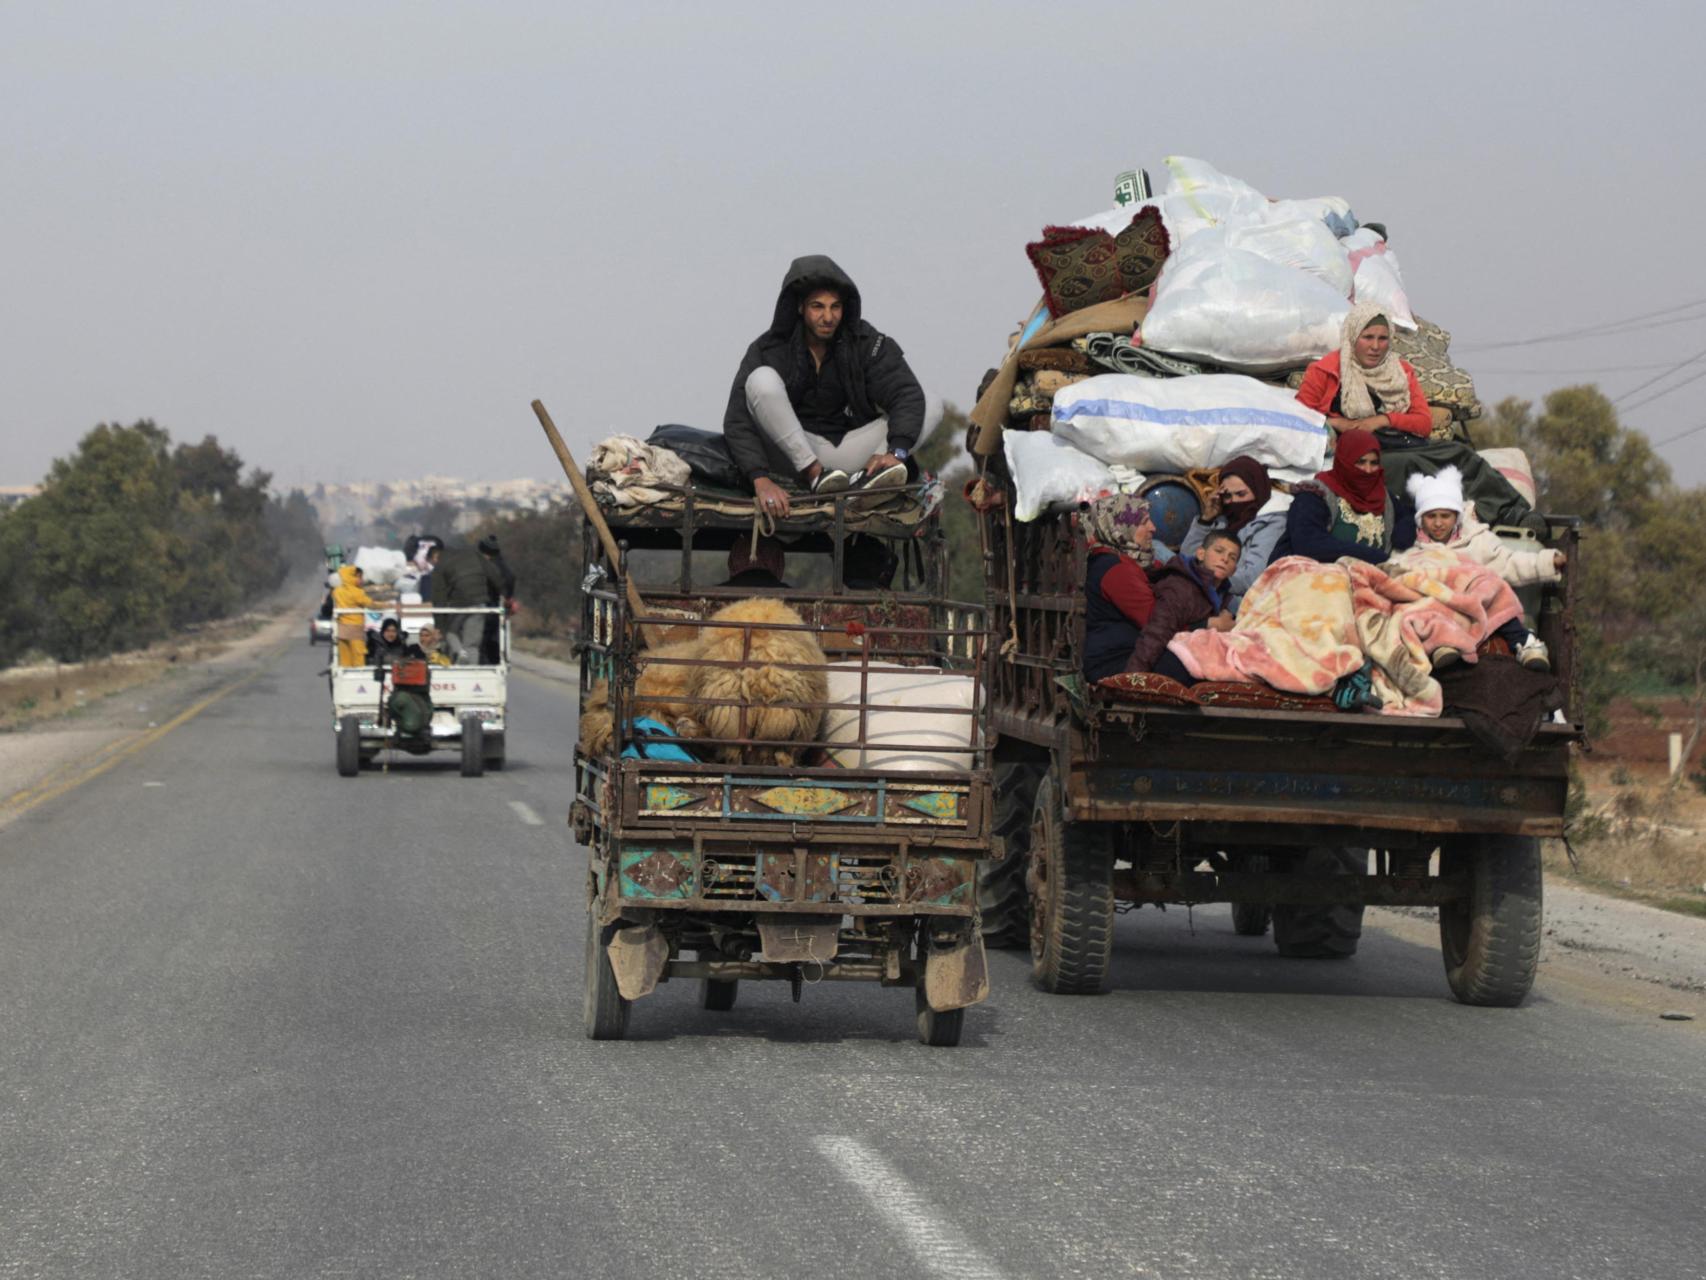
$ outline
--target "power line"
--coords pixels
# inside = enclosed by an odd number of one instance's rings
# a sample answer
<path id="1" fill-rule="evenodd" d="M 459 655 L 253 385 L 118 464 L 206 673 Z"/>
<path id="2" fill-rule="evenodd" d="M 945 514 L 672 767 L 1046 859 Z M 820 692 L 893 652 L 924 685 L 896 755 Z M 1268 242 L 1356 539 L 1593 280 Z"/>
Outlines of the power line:
<path id="1" fill-rule="evenodd" d="M 1599 366 L 1577 365 L 1566 368 L 1551 367 L 1543 368 L 1489 368 L 1478 365 L 1475 370 L 1476 375 L 1559 375 L 1568 376 L 1589 373 L 1640 372 L 1662 369 L 1669 370 L 1677 367 L 1674 361 Z"/>
<path id="2" fill-rule="evenodd" d="M 1651 447 L 1655 449 L 1661 448 L 1702 431 L 1706 431 L 1706 421 L 1693 427 L 1659 441 L 1653 443 Z"/>
<path id="3" fill-rule="evenodd" d="M 1634 403 L 1623 407 L 1622 412 L 1626 413 L 1635 411 L 1682 388 L 1706 376 L 1706 368 L 1668 388 L 1651 394 Z"/>
<path id="4" fill-rule="evenodd" d="M 1694 316 L 1682 316 L 1678 314 L 1706 305 L 1706 297 L 1609 322 L 1527 338 L 1488 343 L 1465 344 L 1460 348 L 1465 351 L 1485 351 L 1599 337 L 1614 336 L 1675 323 L 1706 319 L 1706 314 Z"/>
<path id="5" fill-rule="evenodd" d="M 1706 357 L 1706 348 L 1678 362 L 1664 372 L 1657 374 L 1613 399 L 1612 404 L 1617 405 L 1684 368 Z"/>

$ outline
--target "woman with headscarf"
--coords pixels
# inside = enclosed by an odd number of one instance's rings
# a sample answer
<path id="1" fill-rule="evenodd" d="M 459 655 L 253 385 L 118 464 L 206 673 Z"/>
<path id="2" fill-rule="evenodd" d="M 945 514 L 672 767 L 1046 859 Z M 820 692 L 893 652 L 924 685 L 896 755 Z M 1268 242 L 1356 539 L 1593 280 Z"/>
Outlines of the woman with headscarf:
<path id="1" fill-rule="evenodd" d="M 1368 430 L 1353 428 L 1341 433 L 1331 468 L 1293 487 L 1293 502 L 1287 515 L 1285 532 L 1274 549 L 1274 560 L 1286 555 L 1299 555 L 1330 563 L 1348 555 L 1376 565 L 1384 564 L 1395 550 L 1406 550 L 1416 542 L 1416 514 L 1409 500 L 1392 498 L 1386 487 L 1379 440 Z"/>
<path id="2" fill-rule="evenodd" d="M 1425 439 L 1432 433 L 1431 417 L 1415 371 L 1391 350 L 1391 327 L 1387 317 L 1374 302 L 1354 305 L 1342 326 L 1340 348 L 1310 365 L 1296 397 L 1303 404 L 1324 414 L 1336 436 L 1352 428 L 1370 431 L 1385 427 Z"/>
<path id="3" fill-rule="evenodd" d="M 1123 671 L 1142 629 L 1154 609 L 1155 597 L 1147 571 L 1155 566 L 1154 541 L 1155 527 L 1147 500 L 1132 494 L 1111 494 L 1092 503 L 1086 515 L 1087 566 L 1084 665 L 1086 679 L 1092 682 Z"/>
<path id="4" fill-rule="evenodd" d="M 1284 531 L 1290 498 L 1282 493 L 1276 500 L 1271 480 L 1265 465 L 1243 454 L 1221 466 L 1215 499 L 1201 517 L 1195 520 L 1180 544 L 1180 558 L 1189 559 L 1211 531 L 1223 530 L 1238 537 L 1241 547 L 1237 568 L 1226 585 L 1229 611 L 1235 613 L 1243 596 L 1267 566 Z"/>

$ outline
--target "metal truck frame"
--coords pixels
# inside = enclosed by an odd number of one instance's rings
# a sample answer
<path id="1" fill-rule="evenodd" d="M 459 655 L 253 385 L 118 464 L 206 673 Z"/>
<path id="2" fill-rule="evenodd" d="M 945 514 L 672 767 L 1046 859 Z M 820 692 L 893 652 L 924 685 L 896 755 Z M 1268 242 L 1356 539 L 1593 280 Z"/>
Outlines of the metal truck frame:
<path id="1" fill-rule="evenodd" d="M 1542 897 L 1539 839 L 1564 834 L 1571 750 L 1582 734 L 1576 715 L 1572 585 L 1577 571 L 1578 521 L 1546 516 L 1548 544 L 1569 554 L 1563 583 L 1526 602 L 1567 691 L 1566 723 L 1547 724 L 1513 762 L 1503 762 L 1475 740 L 1460 719 L 1135 705 L 1081 686 L 1087 548 L 1075 512 L 1020 525 L 1002 503 L 983 512 L 981 525 L 993 635 L 1008 642 L 992 655 L 991 693 L 996 734 L 996 827 L 1008 857 L 985 867 L 980 893 L 986 937 L 995 945 L 1030 945 L 1037 984 L 1054 993 L 1095 993 L 1105 986 L 1116 910 L 1139 904 L 1230 902 L 1240 934 L 1273 933 L 1282 954 L 1338 958 L 1354 953 L 1365 904 L 1436 906 L 1449 989 L 1464 1004 L 1519 1005 L 1532 985 L 1540 944 Z M 991 460 L 988 479 L 1003 486 L 999 460 Z"/>
<path id="2" fill-rule="evenodd" d="M 716 741 L 619 732 L 613 749 L 664 740 L 697 748 L 702 764 L 575 750 L 574 835 L 588 850 L 585 1031 L 593 1039 L 623 1038 L 633 1003 L 672 979 L 696 979 L 704 1009 L 728 1010 L 742 980 L 787 980 L 797 1001 L 805 984 L 859 979 L 913 989 L 917 1034 L 926 1045 L 951 1046 L 960 1040 L 964 1009 L 987 994 L 987 974 L 977 914 L 975 861 L 988 856 L 991 807 L 982 609 L 944 601 L 945 551 L 935 523 L 918 530 L 865 518 L 859 528 L 912 549 L 905 585 L 896 591 L 790 590 L 763 593 L 792 605 L 833 661 L 862 663 L 859 741 L 808 744 L 800 766 L 712 762 Z M 694 551 L 725 551 L 735 539 L 753 537 L 752 513 L 698 507 L 690 490 L 680 511 L 609 514 L 621 561 L 612 565 L 589 527 L 582 641 L 582 702 L 605 679 L 616 726 L 629 722 L 645 630 L 670 642 L 689 637 L 719 608 L 753 592 L 695 583 Z M 834 767 L 825 750 L 864 750 L 869 668 L 894 664 L 966 674 L 975 682 L 974 709 L 942 712 L 972 717 L 970 769 L 921 772 Z M 849 516 L 840 499 L 792 514 L 777 533 L 833 562 L 832 581 L 839 585 Z M 678 551 L 679 570 L 670 584 L 645 586 L 645 614 L 633 615 L 624 593 L 633 551 Z M 725 747 L 750 748 L 745 736 Z"/>

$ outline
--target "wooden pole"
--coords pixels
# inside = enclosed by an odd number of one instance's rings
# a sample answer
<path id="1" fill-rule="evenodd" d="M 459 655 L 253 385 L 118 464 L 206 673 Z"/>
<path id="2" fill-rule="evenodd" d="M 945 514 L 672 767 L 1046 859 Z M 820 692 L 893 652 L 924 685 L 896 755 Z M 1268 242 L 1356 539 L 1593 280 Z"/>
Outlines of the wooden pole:
<path id="1" fill-rule="evenodd" d="M 609 562 L 614 570 L 622 561 L 613 535 L 582 473 L 541 400 L 535 399 L 532 406 L 584 512 L 599 536 Z M 645 611 L 644 601 L 630 575 L 623 574 L 629 608 L 637 620 Z M 647 630 L 648 643 L 655 647 L 660 638 L 653 628 Z"/>

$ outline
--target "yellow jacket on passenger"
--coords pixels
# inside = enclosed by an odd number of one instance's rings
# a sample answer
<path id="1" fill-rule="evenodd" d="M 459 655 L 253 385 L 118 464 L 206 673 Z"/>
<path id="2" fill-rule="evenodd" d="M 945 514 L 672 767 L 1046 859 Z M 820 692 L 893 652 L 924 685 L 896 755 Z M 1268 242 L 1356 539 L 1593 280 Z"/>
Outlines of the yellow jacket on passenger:
<path id="1" fill-rule="evenodd" d="M 375 603 L 365 590 L 356 580 L 357 570 L 354 566 L 344 565 L 339 568 L 339 585 L 331 592 L 335 610 L 373 608 Z M 335 623 L 340 624 L 364 625 L 365 615 L 360 612 L 335 612 Z"/>

